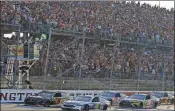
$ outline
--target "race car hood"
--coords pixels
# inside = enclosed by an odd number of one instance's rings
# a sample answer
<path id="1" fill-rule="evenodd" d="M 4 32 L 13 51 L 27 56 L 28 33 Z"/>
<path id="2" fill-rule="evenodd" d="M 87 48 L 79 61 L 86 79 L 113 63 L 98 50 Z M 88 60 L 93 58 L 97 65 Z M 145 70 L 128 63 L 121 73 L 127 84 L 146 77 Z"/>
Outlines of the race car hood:
<path id="1" fill-rule="evenodd" d="M 80 105 L 89 104 L 89 102 L 78 101 L 70 100 L 68 101 L 67 101 L 63 104 L 76 105 Z"/>

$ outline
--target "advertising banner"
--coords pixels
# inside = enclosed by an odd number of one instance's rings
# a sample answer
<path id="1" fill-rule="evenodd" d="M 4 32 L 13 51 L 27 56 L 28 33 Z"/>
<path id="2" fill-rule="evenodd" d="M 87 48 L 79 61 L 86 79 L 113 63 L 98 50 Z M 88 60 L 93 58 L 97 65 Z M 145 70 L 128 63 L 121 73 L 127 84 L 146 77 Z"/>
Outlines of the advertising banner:
<path id="1" fill-rule="evenodd" d="M 9 55 L 10 55 L 9 59 L 15 60 L 16 56 L 16 52 L 17 46 L 15 45 L 9 45 L 10 50 L 9 51 Z M 17 60 L 23 60 L 23 52 L 24 54 L 23 48 L 23 44 L 19 44 L 21 45 L 18 45 L 17 56 Z"/>
<path id="2" fill-rule="evenodd" d="M 18 45 L 17 56 L 17 60 L 39 60 L 39 58 L 40 56 L 39 57 L 40 45 L 38 44 L 33 44 L 27 45 L 27 46 L 26 48 L 23 44 L 19 44 L 21 45 Z M 11 60 L 15 60 L 16 58 L 16 47 L 17 49 L 16 45 L 9 45 L 9 49 L 10 47 L 9 52 L 9 59 Z"/>
<path id="3" fill-rule="evenodd" d="M 41 91 L 42 90 L 25 90 L 11 89 L 1 89 L 0 97 L 1 103 L 12 102 L 24 102 L 24 100 L 27 96 L 36 94 L 37 93 Z"/>

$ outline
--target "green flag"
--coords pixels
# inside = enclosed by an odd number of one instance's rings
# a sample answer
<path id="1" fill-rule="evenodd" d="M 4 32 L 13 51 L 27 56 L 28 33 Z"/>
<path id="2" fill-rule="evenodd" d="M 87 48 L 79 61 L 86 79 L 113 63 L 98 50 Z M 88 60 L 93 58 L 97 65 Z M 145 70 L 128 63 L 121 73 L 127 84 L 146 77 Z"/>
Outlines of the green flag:
<path id="1" fill-rule="evenodd" d="M 46 34 L 42 34 L 40 40 L 40 41 L 45 40 L 47 39 L 47 35 Z"/>

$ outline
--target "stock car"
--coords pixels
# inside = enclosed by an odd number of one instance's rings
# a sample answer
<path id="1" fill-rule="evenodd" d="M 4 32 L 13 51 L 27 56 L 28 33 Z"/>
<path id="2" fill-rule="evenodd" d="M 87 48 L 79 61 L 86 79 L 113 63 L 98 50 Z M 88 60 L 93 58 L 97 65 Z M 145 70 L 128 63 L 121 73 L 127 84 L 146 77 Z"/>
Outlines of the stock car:
<path id="1" fill-rule="evenodd" d="M 156 98 L 154 98 L 149 94 L 134 94 L 130 96 L 121 100 L 119 104 L 120 107 L 127 107 L 142 108 L 156 108 L 158 105 L 159 104 L 157 100 L 154 99 Z"/>
<path id="2" fill-rule="evenodd" d="M 111 102 L 111 106 L 119 105 L 120 100 L 126 98 L 127 97 L 129 97 L 124 94 L 120 92 L 112 91 L 105 91 L 101 93 L 100 96 L 105 98 L 107 100 Z"/>
<path id="3" fill-rule="evenodd" d="M 172 94 L 165 92 L 154 92 L 150 93 L 150 94 L 155 96 L 160 99 L 160 104 L 174 104 L 174 96 Z"/>
<path id="4" fill-rule="evenodd" d="M 67 93 L 58 91 L 57 92 L 51 91 L 42 91 L 37 94 L 32 96 L 30 96 L 26 97 L 24 101 L 24 104 L 27 105 L 43 105 L 45 107 L 49 107 L 51 105 L 57 105 L 61 106 L 61 104 L 65 101 L 69 100 L 69 95 L 68 97 Z"/>
<path id="5" fill-rule="evenodd" d="M 71 100 L 64 102 L 62 106 L 61 107 L 62 110 L 69 110 L 73 111 L 71 110 L 84 111 L 89 111 L 91 109 L 100 109 L 104 110 L 103 109 L 107 110 L 108 106 L 110 105 L 110 101 L 107 101 L 105 98 L 97 96 L 86 95 L 84 96 L 78 96 Z"/>

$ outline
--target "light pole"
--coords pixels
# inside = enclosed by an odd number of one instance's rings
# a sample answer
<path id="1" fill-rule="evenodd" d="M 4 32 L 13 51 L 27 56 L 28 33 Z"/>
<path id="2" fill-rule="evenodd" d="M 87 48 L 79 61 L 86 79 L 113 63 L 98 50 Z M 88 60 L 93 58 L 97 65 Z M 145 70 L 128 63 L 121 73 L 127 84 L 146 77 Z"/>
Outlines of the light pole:
<path id="1" fill-rule="evenodd" d="M 51 37 L 52 31 L 51 27 L 50 25 L 49 32 L 48 45 L 46 57 L 46 59 L 44 71 L 44 82 L 46 82 L 47 71 L 48 63 L 49 54 L 50 50 Z M 44 91 L 46 87 L 46 83 L 44 85 Z"/>
<path id="2" fill-rule="evenodd" d="M 80 83 L 82 72 L 82 65 L 84 53 L 84 48 L 85 40 L 85 36 L 84 34 L 83 38 L 81 52 L 81 57 L 80 55 L 81 59 L 80 57 L 80 63 L 79 76 L 79 81 L 78 90 L 80 90 Z"/>

